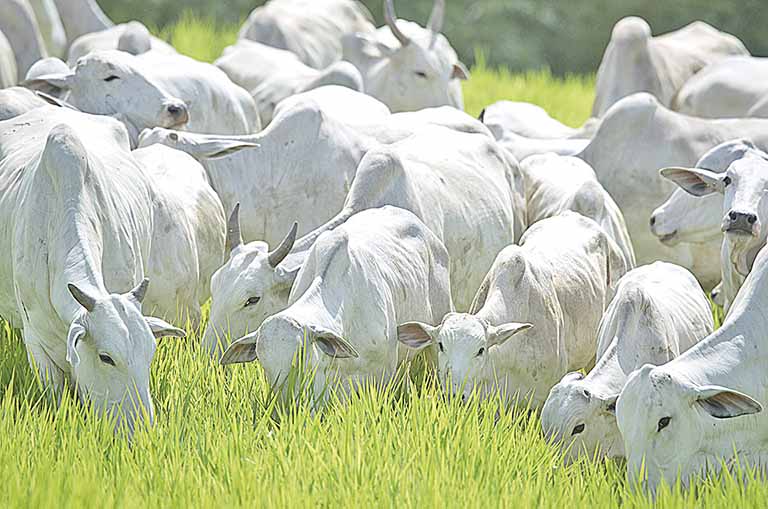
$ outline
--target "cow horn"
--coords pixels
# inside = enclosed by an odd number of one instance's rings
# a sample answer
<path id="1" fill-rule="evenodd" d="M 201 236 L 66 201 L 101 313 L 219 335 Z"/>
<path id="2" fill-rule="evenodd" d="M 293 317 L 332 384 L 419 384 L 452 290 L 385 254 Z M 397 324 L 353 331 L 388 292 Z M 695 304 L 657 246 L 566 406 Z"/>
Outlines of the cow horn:
<path id="1" fill-rule="evenodd" d="M 149 282 L 149 278 L 144 278 L 135 288 L 130 291 L 130 295 L 139 303 L 142 303 L 146 294 L 148 288 Z"/>
<path id="2" fill-rule="evenodd" d="M 435 0 L 431 14 L 428 23 L 427 28 L 435 34 L 441 33 L 444 21 L 445 13 L 445 0 Z"/>
<path id="3" fill-rule="evenodd" d="M 79 304 L 89 312 L 93 311 L 95 307 L 96 303 L 96 299 L 85 292 L 72 283 L 68 283 L 67 287 L 74 298 Z"/>
<path id="4" fill-rule="evenodd" d="M 384 0 L 384 15 L 385 21 L 398 41 L 404 46 L 408 45 L 411 41 L 406 35 L 401 32 L 396 23 L 397 18 L 395 12 L 393 0 Z"/>
<path id="5" fill-rule="evenodd" d="M 240 202 L 236 203 L 228 220 L 226 241 L 227 251 L 230 252 L 241 245 L 243 243 L 240 226 L 239 209 L 240 211 Z"/>
<path id="6" fill-rule="evenodd" d="M 285 258 L 290 252 L 296 240 L 298 226 L 298 222 L 294 222 L 288 234 L 276 248 L 268 253 L 268 263 L 272 268 L 276 268 Z"/>

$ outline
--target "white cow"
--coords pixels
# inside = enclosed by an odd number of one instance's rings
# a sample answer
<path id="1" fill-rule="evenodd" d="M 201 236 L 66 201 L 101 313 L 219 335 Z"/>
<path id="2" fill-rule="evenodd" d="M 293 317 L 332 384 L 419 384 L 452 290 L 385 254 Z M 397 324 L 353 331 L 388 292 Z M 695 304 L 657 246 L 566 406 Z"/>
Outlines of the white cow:
<path id="1" fill-rule="evenodd" d="M 662 245 L 651 232 L 648 221 L 654 208 L 665 200 L 675 188 L 672 183 L 658 177 L 658 169 L 669 166 L 692 166 L 707 151 L 720 143 L 740 137 L 749 138 L 760 148 L 768 148 L 768 119 L 702 119 L 676 113 L 664 107 L 650 94 L 635 94 L 616 103 L 604 117 L 590 144 L 578 156 L 592 166 L 599 180 L 623 212 L 633 242 L 638 263 L 643 264 L 662 259 L 690 268 L 705 285 L 714 285 L 720 278 L 719 271 L 713 272 L 713 264 L 708 252 L 700 252 L 695 246 L 683 244 L 672 246 Z"/>
<path id="2" fill-rule="evenodd" d="M 629 269 L 635 267 L 635 255 L 622 213 L 614 201 L 598 181 L 593 169 L 579 158 L 559 156 L 552 153 L 528 157 L 519 165 L 524 181 L 526 210 L 526 223 L 529 227 L 537 222 L 570 210 L 591 218 L 601 226 L 621 250 L 625 266 Z"/>
<path id="3" fill-rule="evenodd" d="M 20 115 L 35 108 L 47 105 L 48 103 L 39 97 L 32 91 L 22 87 L 10 87 L 12 88 L 0 89 L 0 121 L 6 120 Z"/>
<path id="4" fill-rule="evenodd" d="M 114 26 L 95 0 L 53 0 L 56 6 L 66 33 L 66 38 L 70 43 L 81 36 L 89 33 L 101 31 Z"/>
<path id="5" fill-rule="evenodd" d="M 24 78 L 25 87 L 30 89 L 39 91 L 55 98 L 63 99 L 68 94 L 66 90 L 45 81 L 37 79 L 46 76 L 60 74 L 67 74 L 71 72 L 68 66 L 61 59 L 54 57 L 47 57 L 39 60 L 32 65 Z"/>
<path id="6" fill-rule="evenodd" d="M 4 0 L 0 7 L 0 30 L 5 36 L 13 49 L 15 57 L 17 76 L 24 76 L 33 63 L 42 58 L 46 57 L 47 53 L 42 35 L 33 10 L 28 0 Z"/>
<path id="7" fill-rule="evenodd" d="M 548 439 L 560 442 L 567 450 L 567 459 L 571 460 L 581 455 L 607 457 L 624 457 L 623 441 L 616 425 L 615 411 L 616 401 L 630 373 L 648 363 L 656 365 L 662 364 L 676 357 L 713 331 L 714 325 L 710 305 L 699 284 L 690 272 L 681 267 L 663 262 L 657 262 L 632 270 L 619 280 L 615 295 L 602 318 L 597 335 L 597 364 L 586 376 L 579 372 L 569 373 L 551 390 L 541 412 L 542 427 Z"/>
<path id="8" fill-rule="evenodd" d="M 272 254 L 264 242 L 252 242 L 231 253 L 229 261 L 213 276 L 211 313 L 204 338 L 207 348 L 214 353 L 220 348 L 228 332 L 235 337 L 259 326 L 263 319 L 285 307 L 287 294 L 314 241 L 324 232 L 337 228 L 355 214 L 367 209 L 391 205 L 412 211 L 444 242 L 451 257 L 451 284 L 457 309 L 466 309 L 498 251 L 515 240 L 515 179 L 516 165 L 488 135 L 457 132 L 440 126 L 426 126 L 412 136 L 393 144 L 370 150 L 361 161 L 344 205 L 336 216 L 295 243 L 296 225 Z M 253 306 L 242 306 L 248 299 L 253 299 Z"/>
<path id="9" fill-rule="evenodd" d="M 463 110 L 463 101 L 460 80 L 468 79 L 469 73 L 444 35 L 440 34 L 444 18 L 445 0 L 436 0 L 426 28 L 412 22 L 396 19 L 392 0 L 384 0 L 386 25 L 374 32 L 356 33 L 345 36 L 343 43 L 343 57 L 354 64 L 362 73 L 365 92 L 382 101 L 394 112 L 419 110 L 423 108 L 447 105 Z"/>
<path id="10" fill-rule="evenodd" d="M 720 31 L 699 20 L 673 32 L 652 38 L 650 25 L 640 17 L 628 17 L 618 21 L 615 25 L 597 74 L 596 95 L 592 113 L 592 117 L 602 117 L 612 105 L 622 98 L 638 92 L 647 92 L 652 94 L 665 106 L 669 107 L 678 91 L 689 78 L 711 63 L 731 55 L 749 55 L 748 51 L 736 37 Z"/>
<path id="11" fill-rule="evenodd" d="M 166 54 L 175 54 L 176 50 L 169 44 L 151 35 L 145 25 L 138 21 L 132 21 L 127 23 L 115 25 L 102 30 L 85 34 L 79 37 L 71 43 L 67 57 L 68 63 L 74 67 L 80 57 L 96 52 L 110 50 L 120 50 L 136 55 L 142 54 L 151 50 Z"/>
<path id="12" fill-rule="evenodd" d="M 0 88 L 5 88 L 13 86 L 17 83 L 18 79 L 15 56 L 12 46 L 3 32 L 1 27 L 0 29 Z"/>
<path id="13" fill-rule="evenodd" d="M 350 62 L 339 61 L 322 70 L 312 68 L 301 62 L 296 55 L 289 51 L 279 49 L 244 39 L 240 39 L 236 44 L 225 49 L 224 54 L 214 64 L 225 72 L 232 81 L 250 92 L 254 99 L 264 124 L 271 122 L 275 108 L 279 102 L 290 96 L 328 85 L 339 85 L 358 91 L 363 91 L 362 75 Z"/>
<path id="14" fill-rule="evenodd" d="M 768 193 L 768 154 L 756 148 L 749 148 L 738 158 L 732 161 L 725 172 L 719 173 L 705 169 L 672 167 L 661 169 L 661 175 L 679 185 L 682 189 L 695 196 L 701 197 L 716 194 L 723 194 L 721 218 L 721 229 L 725 234 L 721 254 L 721 268 L 723 280 L 722 296 L 726 313 L 751 268 L 758 253 L 765 246 L 768 236 L 765 226 L 768 221 L 768 201 L 765 197 Z"/>
<path id="15" fill-rule="evenodd" d="M 223 365 L 258 360 L 264 369 L 270 385 L 288 394 L 286 381 L 296 355 L 304 352 L 305 366 L 310 370 L 317 369 L 311 382 L 314 396 L 325 398 L 337 383 L 346 393 L 368 382 L 384 384 L 393 377 L 399 365 L 409 354 L 397 341 L 398 324 L 410 320 L 435 321 L 452 310 L 448 254 L 442 242 L 413 213 L 394 207 L 383 207 L 356 214 L 336 230 L 323 234 L 314 245 L 291 292 L 288 308 L 267 319 L 255 332 L 233 343 L 220 360 Z"/>
<path id="16" fill-rule="evenodd" d="M 81 58 L 71 72 L 41 76 L 26 83 L 33 86 L 44 84 L 69 90 L 67 101 L 84 112 L 113 116 L 122 121 L 128 128 L 132 143 L 136 143 L 139 134 L 144 128 L 161 127 L 184 127 L 192 131 L 225 134 L 246 134 L 258 130 L 260 123 L 252 98 L 242 89 L 233 84 L 222 72 L 209 64 L 204 64 L 180 55 L 166 55 L 150 52 L 137 57 L 121 51 L 107 51 L 91 54 Z"/>
<path id="17" fill-rule="evenodd" d="M 158 318 L 142 316 L 140 305 L 147 291 L 147 280 L 143 280 L 151 246 L 155 194 L 150 180 L 129 150 L 125 128 L 110 118 L 86 115 L 66 108 L 42 107 L 0 124 L 0 173 L 3 177 L 0 211 L 2 242 L 10 254 L 0 261 L 0 314 L 16 326 L 22 326 L 25 345 L 32 365 L 39 371 L 45 384 L 61 391 L 68 380 L 83 400 L 92 403 L 96 410 L 114 415 L 131 433 L 138 422 L 146 418 L 151 423 L 154 415 L 149 385 L 149 369 L 156 347 L 155 337 L 185 334 Z"/>
<path id="18" fill-rule="evenodd" d="M 568 212 L 539 222 L 528 230 L 518 245 L 508 246 L 499 253 L 477 294 L 470 314 L 449 313 L 438 326 L 415 322 L 402 324 L 399 328 L 399 341 L 417 350 L 437 344 L 439 375 L 447 391 L 466 399 L 475 391 L 483 398 L 498 390 L 509 399 L 530 397 L 533 408 L 541 407 L 551 388 L 569 371 L 588 368 L 594 364 L 595 347 L 593 340 L 601 317 L 612 295 L 611 286 L 626 272 L 621 253 L 599 225 L 577 213 Z"/>
<path id="19" fill-rule="evenodd" d="M 694 116 L 713 118 L 733 118 L 749 116 L 751 109 L 764 97 L 768 94 L 768 58 L 757 58 L 749 56 L 733 56 L 718 61 L 707 66 L 688 80 L 676 95 L 672 107 L 679 112 Z"/>
<path id="20" fill-rule="evenodd" d="M 324 69 L 342 58 L 342 37 L 346 34 L 358 32 L 371 32 L 374 28 L 372 24 L 373 18 L 363 4 L 355 0 L 271 0 L 264 5 L 253 10 L 239 32 L 239 38 L 255 41 L 277 48 L 291 51 L 305 64 L 316 69 Z"/>
<path id="21" fill-rule="evenodd" d="M 502 139 L 505 133 L 512 133 L 526 138 L 543 139 L 560 139 L 578 136 L 579 131 L 565 125 L 553 118 L 541 107 L 531 103 L 502 100 L 485 107 L 480 113 L 479 120 L 487 126 L 498 140 Z"/>
<path id="22" fill-rule="evenodd" d="M 64 57 L 66 50 L 67 42 L 65 30 L 57 9 L 54 0 L 29 0 L 32 7 L 47 49 L 48 54 L 57 57 Z"/>
<path id="23" fill-rule="evenodd" d="M 762 404 L 768 401 L 768 389 L 764 367 L 768 361 L 768 343 L 765 332 L 768 325 L 764 311 L 768 305 L 768 250 L 763 249 L 739 293 L 724 324 L 716 331 L 678 357 L 661 366 L 646 365 L 630 375 L 616 405 L 617 424 L 623 439 L 627 462 L 628 475 L 632 481 L 644 481 L 652 491 L 663 481 L 672 486 L 679 474 L 685 487 L 697 474 L 719 470 L 725 462 L 727 469 L 737 463 L 746 470 L 752 466 L 766 466 L 768 459 L 768 423 Z"/>

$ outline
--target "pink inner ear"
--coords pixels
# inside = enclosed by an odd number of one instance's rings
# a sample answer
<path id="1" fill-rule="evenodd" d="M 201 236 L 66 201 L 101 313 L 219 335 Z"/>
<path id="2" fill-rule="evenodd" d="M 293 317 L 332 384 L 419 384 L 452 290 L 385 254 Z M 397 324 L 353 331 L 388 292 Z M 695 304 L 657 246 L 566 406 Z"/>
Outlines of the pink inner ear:
<path id="1" fill-rule="evenodd" d="M 399 341 L 413 348 L 419 348 L 424 346 L 431 341 L 431 337 L 427 333 L 420 325 L 410 323 L 412 324 L 405 324 L 398 327 L 398 337 Z"/>

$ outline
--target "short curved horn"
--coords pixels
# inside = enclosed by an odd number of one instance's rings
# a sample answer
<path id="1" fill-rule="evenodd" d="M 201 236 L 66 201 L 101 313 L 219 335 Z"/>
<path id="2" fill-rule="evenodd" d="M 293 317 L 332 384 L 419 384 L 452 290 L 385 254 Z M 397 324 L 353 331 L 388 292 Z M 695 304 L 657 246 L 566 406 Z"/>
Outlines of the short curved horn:
<path id="1" fill-rule="evenodd" d="M 240 226 L 239 209 L 240 211 L 240 202 L 236 203 L 228 220 L 226 241 L 227 251 L 230 252 L 241 245 L 243 243 Z"/>
<path id="2" fill-rule="evenodd" d="M 444 22 L 445 14 L 445 0 L 435 0 L 433 7 L 427 26 L 427 28 L 435 34 L 441 33 Z"/>
<path id="3" fill-rule="evenodd" d="M 144 278 L 135 288 L 130 291 L 130 294 L 137 302 L 142 303 L 145 297 L 148 288 L 149 282 L 149 278 Z"/>
<path id="4" fill-rule="evenodd" d="M 93 311 L 95 307 L 96 303 L 96 299 L 85 292 L 72 283 L 68 283 L 67 287 L 74 298 L 79 304 L 89 312 Z"/>
<path id="5" fill-rule="evenodd" d="M 290 252 L 296 240 L 298 226 L 298 222 L 294 222 L 288 234 L 276 248 L 268 253 L 268 263 L 272 268 L 276 268 L 285 258 Z"/>
<path id="6" fill-rule="evenodd" d="M 401 32 L 396 23 L 397 18 L 395 12 L 393 0 L 384 0 L 384 15 L 385 21 L 396 38 L 403 46 L 410 44 L 410 39 L 406 35 Z"/>

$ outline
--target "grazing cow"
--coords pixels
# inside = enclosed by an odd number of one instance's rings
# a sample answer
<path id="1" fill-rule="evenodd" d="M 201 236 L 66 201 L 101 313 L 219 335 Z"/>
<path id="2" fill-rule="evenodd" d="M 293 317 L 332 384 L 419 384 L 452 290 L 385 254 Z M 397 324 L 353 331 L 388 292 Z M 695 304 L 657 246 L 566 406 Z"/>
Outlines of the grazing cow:
<path id="1" fill-rule="evenodd" d="M 622 213 L 614 201 L 598 181 L 593 169 L 582 160 L 574 157 L 565 157 L 552 154 L 530 156 L 519 165 L 524 180 L 526 211 L 526 223 L 529 227 L 539 221 L 562 213 L 568 210 L 574 211 L 592 219 L 600 225 L 621 250 L 625 266 L 629 269 L 635 267 L 635 255 Z"/>
<path id="2" fill-rule="evenodd" d="M 647 92 L 654 95 L 663 106 L 670 107 L 676 94 L 688 79 L 707 65 L 732 55 L 749 55 L 748 51 L 736 37 L 720 31 L 701 21 L 694 22 L 674 32 L 652 38 L 650 25 L 643 19 L 638 17 L 628 17 L 616 22 L 597 74 L 596 95 L 592 113 L 592 117 L 602 117 L 612 105 L 622 98 L 638 92 Z"/>
<path id="3" fill-rule="evenodd" d="M 145 418 L 151 423 L 154 415 L 149 385 L 149 369 L 156 347 L 155 337 L 185 334 L 159 318 L 143 316 L 140 306 L 147 292 L 147 280 L 143 280 L 150 253 L 156 195 L 152 183 L 129 150 L 126 129 L 112 119 L 82 114 L 67 108 L 42 107 L 0 124 L 0 173 L 3 177 L 0 202 L 0 236 L 9 253 L 0 263 L 0 315 L 22 328 L 30 363 L 37 368 L 45 384 L 61 392 L 67 381 L 76 387 L 81 399 L 91 403 L 97 411 L 113 415 L 132 432 L 136 424 Z"/>
<path id="4" fill-rule="evenodd" d="M 351 63 L 339 61 L 322 70 L 312 68 L 302 63 L 295 54 L 241 38 L 234 46 L 227 47 L 223 56 L 213 63 L 225 72 L 232 81 L 250 92 L 255 101 L 262 120 L 265 125 L 271 122 L 275 108 L 279 102 L 288 97 L 324 86 L 333 85 L 343 86 L 356 91 L 363 91 L 362 78 L 359 71 Z"/>
<path id="5" fill-rule="evenodd" d="M 661 244 L 651 232 L 648 221 L 655 207 L 666 199 L 675 188 L 672 183 L 658 177 L 658 169 L 669 166 L 692 166 L 707 151 L 720 143 L 740 137 L 749 138 L 760 148 L 768 148 L 768 119 L 702 119 L 676 113 L 664 107 L 650 94 L 636 94 L 617 102 L 604 117 L 591 142 L 578 156 L 592 166 L 599 180 L 623 212 L 633 242 L 638 263 L 643 264 L 660 259 L 673 262 L 690 269 L 705 286 L 716 284 L 720 278 L 719 270 L 707 253 L 687 244 L 671 246 Z"/>
<path id="6" fill-rule="evenodd" d="M 17 76 L 24 76 L 35 61 L 47 56 L 44 42 L 33 10 L 28 0 L 4 0 L 0 7 L 0 31 L 4 34 L 13 50 L 15 57 Z"/>
<path id="7" fill-rule="evenodd" d="M 457 132 L 440 126 L 427 126 L 400 142 L 370 150 L 361 160 L 342 210 L 326 223 L 296 242 L 296 225 L 276 250 L 269 254 L 265 242 L 252 242 L 231 253 L 230 258 L 213 277 L 211 313 L 203 341 L 214 354 L 229 331 L 234 338 L 256 328 L 266 317 L 285 307 L 287 294 L 314 241 L 324 232 L 337 228 L 355 214 L 367 209 L 391 205 L 412 211 L 444 242 L 451 257 L 451 281 L 454 301 L 458 309 L 466 309 L 498 251 L 515 240 L 516 222 L 514 206 L 516 199 L 515 174 L 517 166 L 488 135 Z M 252 298 L 254 305 L 244 307 L 241 302 Z"/>
<path id="8" fill-rule="evenodd" d="M 618 427 L 622 435 L 630 480 L 643 482 L 653 491 L 663 481 L 672 486 L 679 475 L 684 487 L 696 476 L 738 465 L 745 469 L 755 466 L 765 468 L 768 457 L 768 424 L 762 404 L 768 401 L 765 367 L 768 362 L 768 343 L 765 332 L 768 325 L 764 311 L 768 305 L 768 250 L 763 248 L 732 306 L 730 313 L 721 327 L 678 357 L 663 365 L 656 367 L 647 364 L 630 375 L 617 401 L 616 412 Z"/>
<path id="9" fill-rule="evenodd" d="M 1 27 L 0 29 L 0 88 L 5 88 L 13 86 L 17 83 L 18 79 L 15 57 L 12 46 L 3 32 Z"/>
<path id="10" fill-rule="evenodd" d="M 67 101 L 84 112 L 113 116 L 122 121 L 128 129 L 133 145 L 137 142 L 139 133 L 145 128 L 160 127 L 184 127 L 192 131 L 222 134 L 246 134 L 259 129 L 259 119 L 252 99 L 246 92 L 229 81 L 227 77 L 216 68 L 179 55 L 163 55 L 150 52 L 138 57 L 119 51 L 105 51 L 82 57 L 71 72 L 37 77 L 27 82 L 31 87 L 45 84 L 69 90 Z"/>
<path id="11" fill-rule="evenodd" d="M 66 33 L 67 40 L 71 42 L 86 34 L 101 31 L 114 26 L 95 0 L 53 0 L 56 6 Z"/>
<path id="12" fill-rule="evenodd" d="M 82 35 L 72 42 L 69 48 L 67 59 L 69 64 L 74 66 L 80 57 L 100 51 L 119 50 L 135 55 L 143 54 L 151 50 L 166 54 L 175 54 L 176 50 L 167 43 L 151 35 L 146 26 L 136 20 L 126 23 L 117 25 L 98 31 Z"/>
<path id="13" fill-rule="evenodd" d="M 246 39 L 293 52 L 305 64 L 316 69 L 324 69 L 342 58 L 342 39 L 345 34 L 360 32 L 369 32 L 373 30 L 373 18 L 363 4 L 355 0 L 271 0 L 264 5 L 253 10 L 239 32 L 239 39 Z"/>
<path id="14" fill-rule="evenodd" d="M 48 54 L 57 57 L 64 57 L 67 45 L 66 33 L 57 9 L 54 0 L 30 0 L 30 4 L 34 11 Z"/>
<path id="15" fill-rule="evenodd" d="M 581 455 L 608 457 L 624 457 L 623 441 L 616 425 L 615 411 L 616 401 L 630 373 L 648 363 L 660 365 L 676 357 L 713 331 L 714 325 L 710 305 L 699 284 L 690 272 L 681 267 L 663 262 L 656 262 L 630 271 L 619 281 L 615 295 L 601 321 L 597 336 L 597 365 L 585 376 L 578 372 L 569 373 L 551 390 L 541 414 L 542 427 L 548 438 L 556 440 L 567 448 L 567 459 L 571 460 Z"/>
<path id="16" fill-rule="evenodd" d="M 765 246 L 768 235 L 765 230 L 765 225 L 768 221 L 768 201 L 765 197 L 768 193 L 768 154 L 751 146 L 738 158 L 732 161 L 725 172 L 719 173 L 705 169 L 672 167 L 661 169 L 661 175 L 674 182 L 691 195 L 701 197 L 718 193 L 724 196 L 722 203 L 721 228 L 725 235 L 721 253 L 721 266 L 723 281 L 722 296 L 726 313 L 750 270 L 759 251 Z"/>
<path id="17" fill-rule="evenodd" d="M 0 121 L 6 120 L 20 115 L 36 108 L 49 104 L 39 97 L 32 91 L 22 87 L 10 87 L 12 88 L 0 89 Z"/>
<path id="18" fill-rule="evenodd" d="M 499 253 L 477 294 L 470 314 L 450 313 L 436 326 L 418 322 L 404 323 L 399 328 L 399 341 L 417 350 L 437 344 L 439 376 L 449 394 L 460 395 L 464 400 L 475 390 L 483 398 L 498 389 L 509 399 L 531 397 L 532 407 L 537 408 L 543 404 L 551 388 L 569 371 L 588 368 L 594 364 L 595 346 L 593 341 L 601 317 L 611 297 L 611 286 L 626 272 L 621 253 L 599 225 L 577 213 L 568 212 L 539 222 L 527 231 L 518 245 L 510 245 Z"/>
<path id="19" fill-rule="evenodd" d="M 345 36 L 343 43 L 345 60 L 352 62 L 362 73 L 365 92 L 385 103 L 394 112 L 419 110 L 424 108 L 447 105 L 463 110 L 463 101 L 460 80 L 468 79 L 469 73 L 444 35 L 440 34 L 444 18 L 445 0 L 436 0 L 426 28 L 412 22 L 396 19 L 392 0 L 384 0 L 386 25 L 374 32 L 356 33 Z"/>
<path id="20" fill-rule="evenodd" d="M 678 92 L 672 105 L 673 109 L 692 116 L 712 118 L 737 118 L 750 116 L 750 111 L 760 100 L 768 94 L 768 58 L 757 58 L 749 56 L 733 56 L 718 61 L 709 65 L 688 80 Z"/>
<path id="21" fill-rule="evenodd" d="M 283 395 L 289 395 L 286 381 L 297 354 L 304 355 L 305 366 L 310 370 L 317 369 L 311 382 L 315 397 L 327 397 L 327 390 L 338 386 L 347 393 L 370 381 L 383 385 L 393 377 L 399 364 L 407 357 L 408 351 L 397 342 L 398 324 L 409 320 L 435 321 L 453 309 L 448 275 L 449 257 L 445 247 L 435 234 L 412 213 L 395 207 L 383 207 L 360 212 L 334 231 L 324 233 L 314 244 L 291 292 L 288 308 L 267 319 L 256 331 L 234 342 L 223 355 L 220 363 L 225 364 L 259 361 L 271 386 L 283 390 Z"/>

